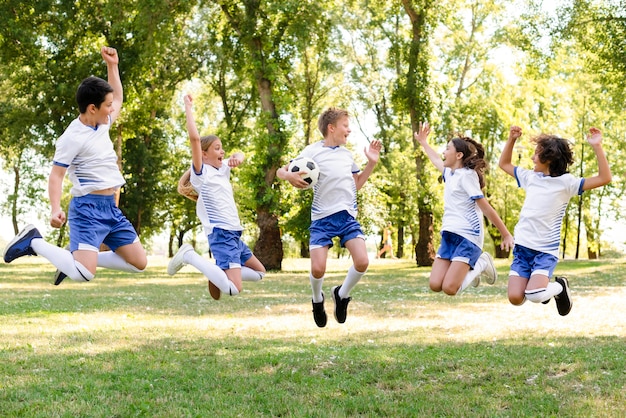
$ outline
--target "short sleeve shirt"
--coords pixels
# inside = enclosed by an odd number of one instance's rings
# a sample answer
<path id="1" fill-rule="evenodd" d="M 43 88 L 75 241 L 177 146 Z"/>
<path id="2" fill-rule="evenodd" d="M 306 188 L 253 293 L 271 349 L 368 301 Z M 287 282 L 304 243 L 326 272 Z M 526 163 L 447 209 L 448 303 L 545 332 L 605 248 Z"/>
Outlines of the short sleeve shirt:
<path id="1" fill-rule="evenodd" d="M 311 220 L 317 220 L 345 210 L 356 218 L 357 208 L 356 186 L 353 175 L 360 171 L 353 158 L 351 151 L 342 146 L 326 147 L 323 140 L 305 147 L 300 155 L 314 160 L 320 169 L 319 181 L 313 186 L 314 194 L 311 212 Z"/>
<path id="2" fill-rule="evenodd" d="M 547 176 L 541 173 L 515 166 L 514 173 L 519 187 L 524 189 L 526 193 L 525 201 L 520 212 L 519 220 L 514 230 L 515 243 L 534 250 L 543 252 L 559 257 L 560 236 L 562 222 L 569 200 L 574 196 L 582 194 L 583 190 L 584 179 L 576 177 L 568 173 L 555 177 Z"/>
<path id="3" fill-rule="evenodd" d="M 210 235 L 215 227 L 226 230 L 239 231 L 243 230 L 239 217 L 230 180 L 231 169 L 228 165 L 228 159 L 223 161 L 222 166 L 218 168 L 203 163 L 201 174 L 195 173 L 192 164 L 190 181 L 199 196 L 196 205 L 196 212 L 203 225 L 206 234 Z"/>
<path id="4" fill-rule="evenodd" d="M 55 144 L 56 149 L 52 164 L 67 168 L 67 174 L 72 184 L 71 192 L 72 196 L 83 196 L 94 191 L 121 187 L 125 182 L 119 168 L 117 155 L 109 135 L 110 124 L 101 124 L 94 128 L 83 124 L 77 117 L 70 124 Z"/>
<path id="5" fill-rule="evenodd" d="M 444 212 L 442 222 L 442 230 L 457 234 L 467 239 L 482 249 L 484 237 L 483 216 L 482 212 L 476 203 L 476 200 L 484 197 L 480 185 L 478 175 L 474 170 L 466 168 L 460 168 L 453 171 L 449 168 L 445 167 L 443 173 L 443 179 L 445 183 L 444 194 Z"/>

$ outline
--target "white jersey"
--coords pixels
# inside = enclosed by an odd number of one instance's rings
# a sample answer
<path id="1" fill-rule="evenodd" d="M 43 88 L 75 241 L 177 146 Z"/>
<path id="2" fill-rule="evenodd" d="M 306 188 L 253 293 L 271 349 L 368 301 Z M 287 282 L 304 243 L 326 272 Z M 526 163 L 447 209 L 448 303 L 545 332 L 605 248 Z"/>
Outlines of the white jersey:
<path id="1" fill-rule="evenodd" d="M 198 198 L 196 206 L 196 212 L 204 228 L 206 235 L 210 235 L 215 227 L 226 230 L 237 231 L 243 230 L 238 214 L 238 210 L 235 204 L 233 190 L 230 181 L 230 175 L 231 169 L 228 165 L 228 159 L 223 161 L 221 168 L 216 168 L 210 165 L 203 164 L 201 173 L 196 175 L 192 163 L 190 180 L 193 187 L 198 194 Z"/>
<path id="2" fill-rule="evenodd" d="M 109 124 L 101 124 L 95 128 L 85 125 L 77 118 L 73 120 L 55 144 L 56 149 L 52 164 L 67 168 L 67 173 L 72 185 L 70 193 L 74 196 L 83 196 L 95 191 L 111 188 L 120 188 L 125 182 L 118 165 L 118 158 L 109 135 L 111 120 L 109 116 Z"/>
<path id="3" fill-rule="evenodd" d="M 356 218 L 357 210 L 356 186 L 353 175 L 360 171 L 353 159 L 352 152 L 342 146 L 326 147 L 323 140 L 306 146 L 299 156 L 312 158 L 321 170 L 318 181 L 313 188 L 314 194 L 311 211 L 311 220 L 318 220 L 345 210 Z"/>
<path id="4" fill-rule="evenodd" d="M 558 258 L 559 254 L 560 237 L 562 221 L 569 201 L 571 197 L 582 194 L 583 190 L 584 179 L 576 177 L 570 174 L 566 174 L 556 177 L 547 176 L 541 173 L 515 166 L 514 172 L 518 185 L 525 190 L 526 194 L 525 200 L 519 216 L 519 220 L 514 230 L 515 243 L 533 250 L 544 252 L 553 255 Z"/>
<path id="5" fill-rule="evenodd" d="M 454 233 L 459 235 L 473 243 L 482 249 L 484 238 L 483 213 L 476 203 L 476 200 L 484 197 L 480 185 L 478 175 L 474 170 L 467 168 L 460 168 L 453 171 L 449 168 L 445 167 L 443 173 L 443 179 L 445 183 L 444 194 L 444 210 L 442 222 L 442 230 Z"/>

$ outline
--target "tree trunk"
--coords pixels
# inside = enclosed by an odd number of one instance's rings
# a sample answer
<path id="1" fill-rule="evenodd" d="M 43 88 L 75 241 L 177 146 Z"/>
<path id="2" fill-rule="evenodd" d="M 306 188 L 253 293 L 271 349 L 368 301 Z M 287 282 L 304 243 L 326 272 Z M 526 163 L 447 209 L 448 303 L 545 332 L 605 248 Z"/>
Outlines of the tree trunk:
<path id="1" fill-rule="evenodd" d="M 403 250 L 404 246 L 404 227 L 405 226 L 401 225 L 398 227 L 397 238 L 397 242 L 396 257 L 399 258 L 403 258 L 404 254 Z"/>
<path id="2" fill-rule="evenodd" d="M 253 251 L 255 255 L 267 270 L 280 270 L 282 267 L 282 262 L 284 254 L 278 221 L 278 217 L 274 214 L 270 213 L 264 206 L 257 209 L 257 224 L 259 228 L 260 234 Z"/>
<path id="3" fill-rule="evenodd" d="M 435 257 L 435 253 L 433 245 L 433 226 L 432 211 L 420 208 L 418 216 L 419 216 L 419 237 L 415 246 L 416 266 L 432 266 Z"/>

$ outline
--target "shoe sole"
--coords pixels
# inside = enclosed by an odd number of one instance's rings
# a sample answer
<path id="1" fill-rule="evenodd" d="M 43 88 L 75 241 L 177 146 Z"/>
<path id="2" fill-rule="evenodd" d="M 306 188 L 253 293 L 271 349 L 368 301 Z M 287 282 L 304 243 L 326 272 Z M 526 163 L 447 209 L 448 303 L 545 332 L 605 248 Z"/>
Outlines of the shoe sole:
<path id="1" fill-rule="evenodd" d="M 563 286 L 563 290 L 560 294 L 555 297 L 555 301 L 557 306 L 558 311 L 561 316 L 565 316 L 569 314 L 572 308 L 573 304 L 571 298 L 568 281 L 565 277 L 555 277 L 555 281 Z"/>
<path id="2" fill-rule="evenodd" d="M 209 293 L 214 300 L 219 300 L 221 297 L 221 290 L 210 281 L 209 280 L 208 285 Z"/>
<path id="3" fill-rule="evenodd" d="M 54 285 L 57 286 L 61 284 L 67 276 L 66 274 L 59 270 L 57 270 L 54 276 Z"/>

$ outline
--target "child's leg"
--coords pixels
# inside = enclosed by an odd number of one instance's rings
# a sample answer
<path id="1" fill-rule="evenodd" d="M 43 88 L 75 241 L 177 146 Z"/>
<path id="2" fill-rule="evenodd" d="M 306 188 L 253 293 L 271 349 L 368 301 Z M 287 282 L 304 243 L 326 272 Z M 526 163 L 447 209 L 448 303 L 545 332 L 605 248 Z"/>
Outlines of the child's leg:
<path id="1" fill-rule="evenodd" d="M 532 302 L 538 303 L 546 301 L 561 293 L 563 289 L 562 285 L 556 282 L 549 282 L 549 277 L 542 274 L 533 274 L 528 283 L 525 293 L 526 298 Z"/>
<path id="2" fill-rule="evenodd" d="M 242 280 L 241 268 L 237 268 L 232 268 L 224 270 L 225 273 L 228 278 L 235 286 L 240 293 L 243 289 Z"/>
<path id="3" fill-rule="evenodd" d="M 338 292 L 339 296 L 344 299 L 349 297 L 350 292 L 360 280 L 367 270 L 369 263 L 365 241 L 361 238 L 353 238 L 345 243 L 345 246 L 349 251 L 352 257 L 354 264 L 349 269 L 345 279 Z"/>
<path id="4" fill-rule="evenodd" d="M 459 261 L 452 261 L 447 271 L 442 284 L 442 290 L 448 295 L 456 295 L 461 289 L 462 284 L 468 273 L 470 268 L 469 264 Z"/>
<path id="5" fill-rule="evenodd" d="M 443 282 L 451 263 L 450 260 L 440 258 L 436 257 L 433 263 L 430 275 L 429 282 L 430 287 L 432 291 L 438 292 L 442 291 Z"/>
<path id="6" fill-rule="evenodd" d="M 266 270 L 263 264 L 258 260 L 256 256 L 252 255 L 245 263 L 241 270 L 242 281 L 257 281 L 262 280 L 265 275 Z"/>
<path id="7" fill-rule="evenodd" d="M 31 240 L 31 246 L 37 254 L 49 260 L 55 267 L 73 280 L 82 282 L 92 280 L 95 276 L 97 264 L 97 252 L 86 250 L 77 250 L 72 254 L 67 250 L 51 244 L 40 238 Z"/>
<path id="8" fill-rule="evenodd" d="M 124 266 L 116 263 L 117 267 L 109 267 L 115 269 L 133 272 L 141 272 L 147 267 L 147 259 L 146 252 L 140 241 L 137 240 L 131 244 L 121 246 L 117 248 L 114 253 L 115 254 L 123 259 L 125 263 L 135 268 L 129 268 L 129 266 Z M 105 256 L 105 260 L 108 257 L 113 257 L 111 256 Z M 99 264 L 100 260 L 98 260 Z"/>
<path id="9" fill-rule="evenodd" d="M 326 266 L 327 256 L 329 248 L 328 246 L 313 248 L 310 252 L 311 264 L 310 280 L 312 291 L 313 302 L 318 303 L 323 301 L 322 287 Z"/>
<path id="10" fill-rule="evenodd" d="M 523 304 L 526 299 L 525 293 L 529 280 L 526 278 L 515 275 L 510 275 L 509 277 L 507 294 L 508 292 L 508 298 L 511 304 L 518 306 Z"/>
<path id="11" fill-rule="evenodd" d="M 145 267 L 142 269 L 137 268 L 136 266 L 128 262 L 120 255 L 119 256 L 120 250 L 124 247 L 120 247 L 117 252 L 109 251 L 103 251 L 98 253 L 98 266 L 100 267 L 134 273 L 138 273 L 144 271 Z"/>

